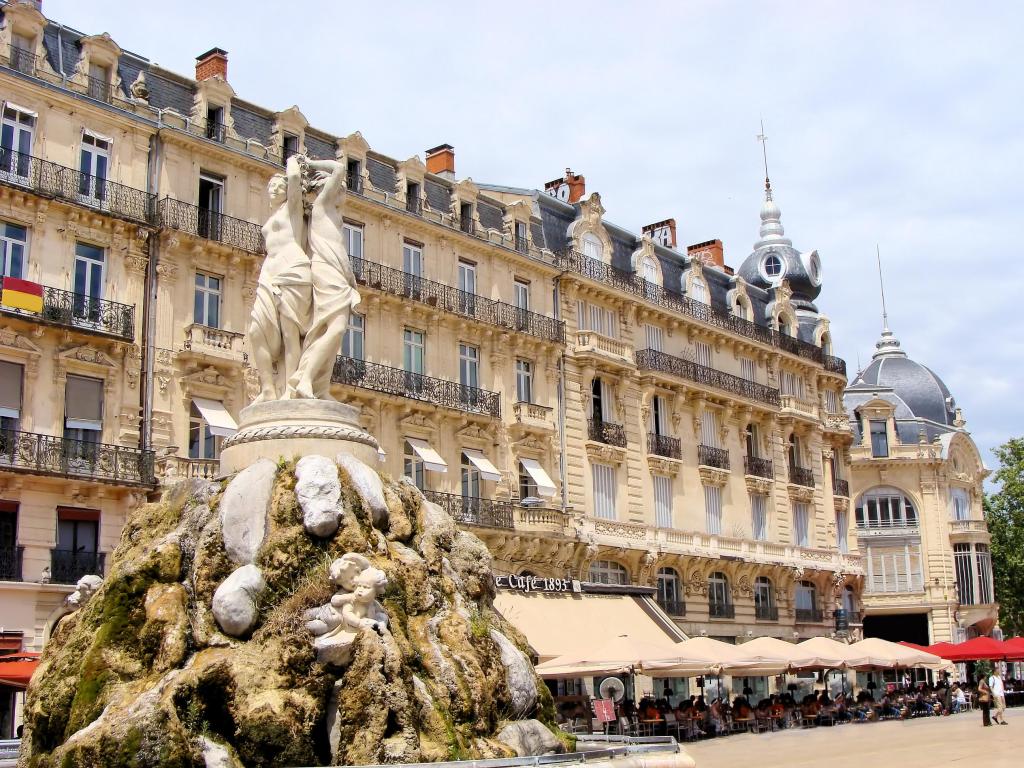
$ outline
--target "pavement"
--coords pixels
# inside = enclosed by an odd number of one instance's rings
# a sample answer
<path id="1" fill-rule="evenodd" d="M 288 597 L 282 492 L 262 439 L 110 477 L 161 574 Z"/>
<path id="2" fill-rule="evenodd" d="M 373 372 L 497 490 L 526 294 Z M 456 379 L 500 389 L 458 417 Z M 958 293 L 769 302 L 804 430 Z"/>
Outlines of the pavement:
<path id="1" fill-rule="evenodd" d="M 1024 764 L 1024 707 L 1006 710 L 1007 726 L 994 725 L 988 728 L 982 726 L 980 710 L 944 717 L 918 718 L 906 721 L 888 721 L 806 729 L 793 729 L 761 734 L 737 734 L 726 737 L 683 744 L 684 749 L 694 758 L 697 768 L 730 768 L 734 766 L 753 765 L 762 768 L 860 768 L 873 765 L 897 766 L 901 768 L 935 768 L 939 766 L 982 766 L 986 768 L 1021 768 Z"/>

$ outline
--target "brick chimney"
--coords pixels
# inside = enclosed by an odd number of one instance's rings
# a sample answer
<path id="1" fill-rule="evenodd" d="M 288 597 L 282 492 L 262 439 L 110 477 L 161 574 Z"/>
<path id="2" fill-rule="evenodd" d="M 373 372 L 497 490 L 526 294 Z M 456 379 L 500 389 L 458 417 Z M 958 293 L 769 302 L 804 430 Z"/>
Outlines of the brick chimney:
<path id="1" fill-rule="evenodd" d="M 426 151 L 426 168 L 428 172 L 437 175 L 453 181 L 455 177 L 455 148 L 448 144 L 443 144 Z"/>
<path id="2" fill-rule="evenodd" d="M 691 258 L 696 258 L 702 261 L 705 266 L 714 267 L 719 269 L 726 270 L 724 262 L 724 248 L 721 239 L 715 239 L 691 245 L 687 247 L 687 255 Z"/>
<path id="3" fill-rule="evenodd" d="M 585 177 L 572 172 L 570 168 L 566 168 L 564 178 L 556 179 L 545 184 L 545 192 L 558 199 L 571 204 L 578 202 L 585 196 Z"/>
<path id="4" fill-rule="evenodd" d="M 666 219 L 666 220 L 643 226 L 642 233 L 649 236 L 658 244 L 674 249 L 677 245 L 676 222 L 674 218 Z"/>
<path id="5" fill-rule="evenodd" d="M 218 76 L 227 82 L 227 52 L 219 48 L 214 48 L 196 58 L 196 69 L 195 78 L 197 82 Z"/>

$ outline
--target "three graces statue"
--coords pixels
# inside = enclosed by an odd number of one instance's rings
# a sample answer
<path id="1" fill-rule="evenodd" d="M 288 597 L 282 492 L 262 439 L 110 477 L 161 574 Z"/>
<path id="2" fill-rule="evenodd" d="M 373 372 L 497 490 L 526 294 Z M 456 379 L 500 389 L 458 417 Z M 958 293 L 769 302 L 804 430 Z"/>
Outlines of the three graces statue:
<path id="1" fill-rule="evenodd" d="M 297 154 L 287 159 L 285 174 L 276 174 L 267 185 L 273 211 L 263 228 L 267 254 L 259 275 L 248 337 L 261 388 L 255 402 L 289 399 L 335 400 L 330 394 L 331 376 L 352 309 L 361 301 L 346 248 L 340 207 L 345 195 L 345 167 L 335 160 L 313 160 Z"/>

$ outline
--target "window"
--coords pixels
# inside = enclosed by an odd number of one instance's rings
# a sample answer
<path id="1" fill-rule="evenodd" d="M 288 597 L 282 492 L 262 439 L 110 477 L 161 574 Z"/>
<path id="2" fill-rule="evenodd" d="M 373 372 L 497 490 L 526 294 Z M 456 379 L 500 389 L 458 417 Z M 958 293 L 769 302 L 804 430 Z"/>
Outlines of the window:
<path id="1" fill-rule="evenodd" d="M 284 134 L 282 145 L 282 161 L 286 162 L 288 158 L 299 153 L 300 147 L 299 137 L 291 134 Z"/>
<path id="2" fill-rule="evenodd" d="M 781 394 L 800 398 L 804 398 L 804 381 L 802 376 L 789 371 L 781 371 L 780 389 Z"/>
<path id="3" fill-rule="evenodd" d="M 824 389 L 826 412 L 830 414 L 836 414 L 841 413 L 839 406 L 839 400 L 836 391 L 831 389 Z"/>
<path id="4" fill-rule="evenodd" d="M 847 617 L 852 617 L 855 612 L 855 604 L 856 606 L 854 589 L 850 586 L 845 586 L 843 593 L 842 607 L 847 613 Z"/>
<path id="5" fill-rule="evenodd" d="M 717 448 L 719 440 L 719 428 L 718 415 L 717 411 L 711 410 L 705 410 L 701 417 L 701 444 L 711 448 Z"/>
<path id="6" fill-rule="evenodd" d="M 597 463 L 592 463 L 592 478 L 595 507 L 594 511 L 595 517 L 612 520 L 616 519 L 615 498 L 616 494 L 615 481 L 615 470 L 614 466 Z"/>
<path id="7" fill-rule="evenodd" d="M 657 573 L 657 603 L 667 614 L 676 616 L 686 614 L 682 598 L 682 591 L 678 572 L 672 568 L 660 568 Z"/>
<path id="8" fill-rule="evenodd" d="M 645 256 L 642 261 L 641 267 L 642 271 L 642 276 L 645 281 L 656 286 L 660 284 L 660 273 L 658 267 L 653 258 L 649 256 Z"/>
<path id="9" fill-rule="evenodd" d="M 539 494 L 537 485 L 531 474 L 526 469 L 525 465 L 520 460 L 519 465 L 518 481 L 519 487 L 519 496 L 520 500 L 531 498 L 539 498 Z"/>
<path id="10" fill-rule="evenodd" d="M 618 338 L 618 315 L 614 311 L 583 301 L 577 301 L 577 318 L 579 330 L 588 330 L 600 333 L 611 338 Z"/>
<path id="11" fill-rule="evenodd" d="M 704 491 L 706 515 L 706 529 L 708 534 L 715 535 L 720 535 L 722 532 L 722 518 L 721 487 L 710 485 L 704 485 Z"/>
<path id="12" fill-rule="evenodd" d="M 728 579 L 722 572 L 716 572 L 709 575 L 708 582 L 709 613 L 711 617 L 731 617 L 732 613 L 731 598 Z"/>
<path id="13" fill-rule="evenodd" d="M 479 498 L 481 494 L 481 472 L 465 453 L 462 453 L 461 474 L 461 495 L 464 497 Z"/>
<path id="14" fill-rule="evenodd" d="M 219 240 L 221 235 L 222 219 L 224 203 L 224 179 L 212 174 L 201 172 L 199 182 L 197 231 L 200 236 L 214 240 Z"/>
<path id="15" fill-rule="evenodd" d="M 799 546 L 806 547 L 810 546 L 809 541 L 809 514 L 808 505 L 801 502 L 796 502 L 793 507 L 794 543 Z"/>
<path id="16" fill-rule="evenodd" d="M 341 355 L 357 360 L 364 360 L 365 328 L 365 316 L 360 314 L 352 313 L 349 320 L 342 342 Z"/>
<path id="17" fill-rule="evenodd" d="M 923 588 L 920 546 L 916 544 L 877 545 L 870 542 L 866 548 L 865 562 L 867 571 L 866 589 L 873 593 L 892 592 L 920 592 Z M 960 581 L 960 563 L 957 550 L 958 545 L 953 546 L 959 585 Z M 970 554 L 968 550 L 966 564 L 970 574 Z"/>
<path id="18" fill-rule="evenodd" d="M 197 407 L 193 402 L 190 408 L 188 455 L 190 459 L 219 459 L 221 438 L 212 434 L 210 427 Z"/>
<path id="19" fill-rule="evenodd" d="M 796 434 L 792 434 L 790 437 L 788 453 L 789 451 L 789 459 L 790 467 L 802 467 L 802 447 L 800 439 Z"/>
<path id="20" fill-rule="evenodd" d="M 837 546 L 840 553 L 845 554 L 849 552 L 848 541 L 849 516 L 847 510 L 836 510 L 836 517 Z"/>
<path id="21" fill-rule="evenodd" d="M 595 377 L 592 383 L 592 417 L 593 421 L 611 423 L 613 420 L 613 396 L 610 387 L 606 381 L 599 377 Z"/>
<path id="22" fill-rule="evenodd" d="M 22 111 L 8 104 L 3 109 L 2 129 L 0 128 L 0 163 L 0 172 L 26 180 L 31 172 L 31 156 L 36 118 L 35 114 Z"/>
<path id="23" fill-rule="evenodd" d="M 198 272 L 195 278 L 194 314 L 194 322 L 211 328 L 219 328 L 222 287 L 222 278 Z"/>
<path id="24" fill-rule="evenodd" d="M 475 263 L 460 260 L 458 264 L 458 288 L 460 292 L 459 297 L 459 311 L 464 314 L 475 315 L 477 279 Z"/>
<path id="25" fill-rule="evenodd" d="M 770 253 L 764 257 L 761 264 L 763 275 L 767 277 L 771 282 L 782 275 L 784 266 L 780 257 L 774 253 Z"/>
<path id="26" fill-rule="evenodd" d="M 208 105 L 207 111 L 206 130 L 206 138 L 222 143 L 225 141 L 224 110 L 222 107 L 214 105 Z"/>
<path id="27" fill-rule="evenodd" d="M 343 225 L 343 233 L 346 249 L 350 258 L 362 259 L 363 255 L 364 231 L 363 226 L 346 222 Z M 361 278 L 361 264 L 358 268 L 354 265 L 357 276 Z"/>
<path id="28" fill-rule="evenodd" d="M 98 552 L 98 535 L 99 513 L 95 510 L 58 508 L 56 549 L 63 553 L 92 554 Z"/>
<path id="29" fill-rule="evenodd" d="M 734 301 L 733 310 L 733 314 L 737 317 L 743 320 L 751 320 L 749 309 L 749 302 L 745 301 L 743 298 L 738 296 Z"/>
<path id="30" fill-rule="evenodd" d="M 111 77 L 110 68 L 104 65 L 96 63 L 90 63 L 88 79 L 88 95 L 96 100 L 106 101 L 110 101 L 110 89 Z"/>
<path id="31" fill-rule="evenodd" d="M 993 581 L 991 561 L 991 554 L 987 545 L 981 544 L 975 544 L 975 550 L 977 566 L 978 586 L 978 595 L 979 603 L 986 604 L 993 602 Z"/>
<path id="32" fill-rule="evenodd" d="M 528 245 L 527 226 L 525 222 L 517 221 L 515 223 L 515 249 L 520 252 L 525 253 L 528 249 Z"/>
<path id="33" fill-rule="evenodd" d="M 614 561 L 606 560 L 597 560 L 590 566 L 588 577 L 591 582 L 596 583 L 616 585 L 629 585 L 629 580 L 628 571 L 624 566 Z"/>
<path id="34" fill-rule="evenodd" d="M 778 620 L 778 614 L 775 603 L 775 598 L 772 583 L 768 577 L 756 577 L 754 589 L 755 615 L 757 619 L 768 620 Z"/>
<path id="35" fill-rule="evenodd" d="M 96 458 L 96 446 L 100 441 L 102 431 L 103 397 L 103 380 L 69 374 L 66 379 L 65 392 L 65 419 L 64 426 L 65 450 L 68 456 L 68 462 L 76 465 L 81 463 L 92 464 Z"/>
<path id="36" fill-rule="evenodd" d="M 34 40 L 29 38 L 24 35 L 16 33 L 12 33 L 11 39 L 10 64 L 12 68 L 26 74 L 34 74 L 35 70 L 35 57 L 33 52 L 35 47 Z"/>
<path id="37" fill-rule="evenodd" d="M 0 361 L 0 462 L 4 456 L 12 457 L 14 449 L 14 436 L 10 433 L 19 430 L 20 417 L 22 408 L 24 369 L 22 365 L 5 361 Z"/>
<path id="38" fill-rule="evenodd" d="M 533 403 L 533 374 L 532 363 L 526 360 L 516 359 L 516 393 L 518 402 L 529 403 Z"/>
<path id="39" fill-rule="evenodd" d="M 425 490 L 425 468 L 423 460 L 414 449 L 411 443 L 406 440 L 404 444 L 403 465 L 403 476 L 409 478 L 418 489 Z"/>
<path id="40" fill-rule="evenodd" d="M 745 439 L 746 455 L 752 458 L 759 458 L 759 438 L 757 425 L 752 423 L 747 426 L 746 430 Z"/>
<path id="41" fill-rule="evenodd" d="M 603 245 L 601 241 L 596 235 L 588 233 L 582 237 L 582 244 L 584 256 L 603 262 Z"/>
<path id="42" fill-rule="evenodd" d="M 741 377 L 749 381 L 756 381 L 756 363 L 753 359 L 745 357 L 740 357 L 740 365 Z"/>
<path id="43" fill-rule="evenodd" d="M 952 514 L 952 519 L 957 520 L 967 520 L 970 516 L 970 500 L 967 490 L 962 488 L 954 488 L 950 490 Z"/>
<path id="44" fill-rule="evenodd" d="M 0 222 L 0 266 L 2 266 L 2 277 L 23 278 L 26 257 L 27 241 L 27 229 L 22 226 L 4 222 Z"/>
<path id="45" fill-rule="evenodd" d="M 362 164 L 360 160 L 356 159 L 348 159 L 346 167 L 346 185 L 348 190 L 358 194 L 362 194 Z"/>
<path id="46" fill-rule="evenodd" d="M 106 183 L 109 161 L 110 141 L 87 132 L 83 134 L 80 153 L 80 162 L 79 195 L 101 201 L 106 198 Z"/>
<path id="47" fill-rule="evenodd" d="M 855 516 L 857 527 L 863 529 L 898 528 L 913 527 L 918 525 L 915 507 L 910 499 L 894 488 L 879 487 L 871 490 L 863 495 L 858 502 L 855 509 Z"/>
<path id="48" fill-rule="evenodd" d="M 75 320 L 83 320 L 94 323 L 99 321 L 101 316 L 99 300 L 103 298 L 105 255 L 103 248 L 83 243 L 76 243 L 73 290 L 75 295 L 73 299 L 73 312 Z"/>
<path id="49" fill-rule="evenodd" d="M 889 453 L 888 449 L 887 422 L 883 420 L 873 420 L 869 422 L 870 428 L 870 437 L 873 457 L 887 457 Z"/>
<path id="50" fill-rule="evenodd" d="M 406 372 L 423 375 L 424 369 L 425 334 L 420 331 L 406 328 L 403 332 L 403 367 Z"/>
<path id="51" fill-rule="evenodd" d="M 530 310 L 530 283 L 520 279 L 515 279 L 514 284 L 514 301 L 515 307 L 521 310 Z"/>
<path id="52" fill-rule="evenodd" d="M 403 269 L 406 274 L 418 277 L 423 277 L 423 259 L 422 248 L 419 246 L 408 242 L 403 244 Z"/>
<path id="53" fill-rule="evenodd" d="M 713 353 L 712 348 L 709 344 L 698 341 L 694 343 L 694 359 L 697 364 L 709 368 L 713 367 Z"/>
<path id="54" fill-rule="evenodd" d="M 406 210 L 412 213 L 420 213 L 421 209 L 420 184 L 412 181 L 406 181 Z"/>
<path id="55" fill-rule="evenodd" d="M 649 324 L 645 324 L 646 348 L 661 352 L 663 349 L 663 328 Z"/>
<path id="56" fill-rule="evenodd" d="M 752 535 L 755 540 L 764 541 L 768 540 L 767 529 L 767 496 L 757 493 L 751 493 L 750 498 L 752 517 Z"/>
<path id="57" fill-rule="evenodd" d="M 692 300 L 701 303 L 708 304 L 707 287 L 703 280 L 696 278 L 691 280 L 690 296 Z"/>
<path id="58" fill-rule="evenodd" d="M 653 433 L 660 436 L 668 435 L 668 408 L 664 398 L 659 395 L 652 398 L 652 408 L 651 425 Z"/>
<path id="59" fill-rule="evenodd" d="M 796 621 L 813 621 L 820 620 L 816 610 L 816 591 L 814 585 L 807 581 L 802 581 L 797 584 L 795 597 Z"/>
<path id="60" fill-rule="evenodd" d="M 473 233 L 474 229 L 474 207 L 472 203 L 462 202 L 460 205 L 460 229 L 464 232 L 469 233 Z"/>
<path id="61" fill-rule="evenodd" d="M 655 525 L 660 528 L 673 528 L 672 502 L 672 481 L 670 477 L 659 475 L 652 475 L 655 515 Z"/>

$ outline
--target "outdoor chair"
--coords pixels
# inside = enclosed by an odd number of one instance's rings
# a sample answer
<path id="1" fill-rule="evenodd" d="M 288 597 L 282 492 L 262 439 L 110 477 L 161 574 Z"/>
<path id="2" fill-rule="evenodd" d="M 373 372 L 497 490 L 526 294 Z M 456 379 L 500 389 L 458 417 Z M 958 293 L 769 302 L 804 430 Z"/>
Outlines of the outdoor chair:
<path id="1" fill-rule="evenodd" d="M 635 723 L 625 716 L 620 714 L 618 720 L 619 734 L 626 736 L 637 736 L 637 731 Z"/>
<path id="2" fill-rule="evenodd" d="M 670 711 L 665 713 L 664 716 L 665 734 L 670 735 L 674 733 L 676 741 L 681 741 L 680 735 L 681 729 L 681 724 L 677 719 L 674 713 Z"/>

